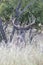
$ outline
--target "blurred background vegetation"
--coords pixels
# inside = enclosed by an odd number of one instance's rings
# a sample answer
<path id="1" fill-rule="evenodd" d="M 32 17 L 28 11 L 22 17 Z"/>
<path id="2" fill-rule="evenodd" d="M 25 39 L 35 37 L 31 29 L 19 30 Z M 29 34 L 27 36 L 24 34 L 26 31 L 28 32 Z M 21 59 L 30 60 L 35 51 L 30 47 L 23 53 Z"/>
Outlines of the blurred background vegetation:
<path id="1" fill-rule="evenodd" d="M 0 0 L 0 17 L 5 21 L 9 21 L 11 16 L 14 15 L 15 15 L 15 8 L 17 7 L 18 1 L 19 0 Z M 31 12 L 36 18 L 36 22 L 38 23 L 39 22 L 43 24 L 43 0 L 36 0 L 36 2 L 31 6 L 30 6 L 29 10 L 27 7 L 27 10 L 23 13 L 22 18 L 23 22 L 25 20 L 28 20 L 28 12 L 31 11 Z M 22 0 L 21 5 L 22 3 L 21 10 L 24 8 L 25 8 L 25 6 L 31 2 L 34 2 L 34 0 Z"/>

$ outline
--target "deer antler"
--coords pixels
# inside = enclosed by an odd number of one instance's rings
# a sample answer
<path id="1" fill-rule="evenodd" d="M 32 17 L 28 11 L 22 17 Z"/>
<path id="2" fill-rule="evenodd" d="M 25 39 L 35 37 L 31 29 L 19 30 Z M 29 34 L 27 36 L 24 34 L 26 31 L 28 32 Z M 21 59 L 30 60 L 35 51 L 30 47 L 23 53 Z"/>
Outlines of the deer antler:
<path id="1" fill-rule="evenodd" d="M 25 26 L 25 27 L 14 24 L 13 25 L 15 29 L 20 30 L 29 30 L 30 26 L 33 26 L 35 23 L 35 21 L 34 21 L 28 25 Z"/>

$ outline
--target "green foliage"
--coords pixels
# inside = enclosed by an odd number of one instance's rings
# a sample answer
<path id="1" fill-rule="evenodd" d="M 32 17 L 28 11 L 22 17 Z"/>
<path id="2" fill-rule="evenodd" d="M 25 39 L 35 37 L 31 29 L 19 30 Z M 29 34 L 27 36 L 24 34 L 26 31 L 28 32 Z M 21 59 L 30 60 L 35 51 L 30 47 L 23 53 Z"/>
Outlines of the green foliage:
<path id="1" fill-rule="evenodd" d="M 8 20 L 9 20 L 10 16 L 12 12 L 13 7 L 8 3 L 10 2 L 2 2 L 0 6 L 0 16 L 5 19 Z"/>
<path id="2" fill-rule="evenodd" d="M 37 19 L 37 21 L 43 23 L 43 4 L 42 0 L 37 0 L 39 1 L 35 2 L 34 6 L 32 8 L 32 12 Z"/>
<path id="3" fill-rule="evenodd" d="M 36 18 L 36 22 L 41 22 L 43 25 L 43 0 L 36 0 L 36 1 L 32 6 L 31 5 L 29 9 L 25 9 L 27 10 L 23 13 L 21 19 L 20 17 L 21 21 L 28 21 L 29 19 L 28 20 L 29 13 L 28 15 L 29 10 Z M 15 11 L 14 11 L 18 4 L 18 0 L 2 0 L 0 3 L 0 18 L 1 16 L 3 20 L 5 20 L 9 21 L 10 17 L 15 14 Z M 19 9 L 23 10 L 27 4 L 30 4 L 30 2 L 34 2 L 34 0 L 33 1 L 31 0 L 22 0 L 21 4 L 21 8 Z"/>

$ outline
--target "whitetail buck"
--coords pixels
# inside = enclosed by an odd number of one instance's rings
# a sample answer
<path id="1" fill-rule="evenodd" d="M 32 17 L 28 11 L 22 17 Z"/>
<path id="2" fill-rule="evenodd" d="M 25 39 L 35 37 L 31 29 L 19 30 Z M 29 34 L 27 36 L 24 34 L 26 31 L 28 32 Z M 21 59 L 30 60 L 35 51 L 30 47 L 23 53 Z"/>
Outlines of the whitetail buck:
<path id="1" fill-rule="evenodd" d="M 23 0 L 19 0 L 19 3 L 16 9 L 15 10 L 15 19 L 16 17 L 15 22 L 13 18 L 13 22 L 14 21 L 13 25 L 13 29 L 12 33 L 10 37 L 10 43 L 12 40 L 14 35 L 15 29 L 19 31 L 19 30 L 23 30 L 21 31 L 25 30 L 29 30 L 31 27 L 32 29 L 32 27 L 35 23 L 35 21 L 30 22 L 30 24 L 24 27 L 21 26 L 21 27 L 18 26 L 19 22 L 19 19 L 24 12 L 25 12 L 27 8 L 31 8 L 29 7 L 34 3 L 32 2 L 25 7 L 22 11 L 20 9 L 21 5 L 21 1 Z M 37 0 L 33 1 L 35 2 Z"/>

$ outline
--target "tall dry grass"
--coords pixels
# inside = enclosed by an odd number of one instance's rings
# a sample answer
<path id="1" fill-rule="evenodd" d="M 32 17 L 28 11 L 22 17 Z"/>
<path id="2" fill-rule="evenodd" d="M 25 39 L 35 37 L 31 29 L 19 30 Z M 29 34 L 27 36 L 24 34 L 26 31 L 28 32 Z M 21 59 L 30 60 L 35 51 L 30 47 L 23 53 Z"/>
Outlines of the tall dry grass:
<path id="1" fill-rule="evenodd" d="M 26 38 L 25 41 L 27 42 L 24 43 L 23 41 L 21 44 L 20 40 L 18 43 L 17 41 L 17 34 L 15 33 L 14 37 L 11 43 L 7 43 L 9 44 L 7 48 L 4 43 L 5 42 L 0 43 L 1 44 L 0 47 L 0 65 L 43 65 L 43 33 L 42 35 L 38 35 L 33 39 L 32 44 L 29 44 L 29 38 L 28 40 L 29 37 L 28 30 L 26 34 L 24 35 L 26 35 L 25 38 Z M 15 45 L 17 42 L 18 44 L 19 45 Z M 8 34 L 7 36 L 9 36 Z M 25 45 L 26 43 L 26 47 Z M 8 30 L 7 29 L 7 31 L 8 31 Z M 21 50 L 21 48 L 22 48 L 22 49 Z"/>
<path id="2" fill-rule="evenodd" d="M 22 48 L 17 47 L 13 44 L 12 44 L 7 47 L 2 44 L 0 47 L 0 65 L 43 65 L 43 53 L 40 48 L 39 46 L 39 48 L 34 45 L 30 45 L 30 44 L 25 46 L 25 47 L 21 49 Z"/>

